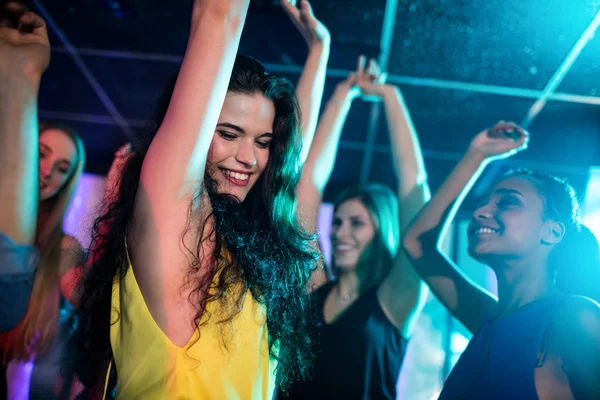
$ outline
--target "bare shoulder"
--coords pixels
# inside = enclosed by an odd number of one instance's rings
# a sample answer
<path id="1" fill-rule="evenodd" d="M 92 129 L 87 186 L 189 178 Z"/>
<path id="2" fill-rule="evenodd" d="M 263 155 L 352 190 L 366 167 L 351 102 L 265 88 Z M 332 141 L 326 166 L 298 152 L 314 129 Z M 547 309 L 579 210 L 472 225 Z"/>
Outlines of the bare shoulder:
<path id="1" fill-rule="evenodd" d="M 594 301 L 588 298 L 579 296 L 573 296 L 564 302 L 557 311 L 552 320 L 551 328 L 554 333 L 561 336 L 568 335 L 573 340 L 582 335 L 586 336 L 590 335 L 594 335 L 600 344 L 600 305 Z"/>

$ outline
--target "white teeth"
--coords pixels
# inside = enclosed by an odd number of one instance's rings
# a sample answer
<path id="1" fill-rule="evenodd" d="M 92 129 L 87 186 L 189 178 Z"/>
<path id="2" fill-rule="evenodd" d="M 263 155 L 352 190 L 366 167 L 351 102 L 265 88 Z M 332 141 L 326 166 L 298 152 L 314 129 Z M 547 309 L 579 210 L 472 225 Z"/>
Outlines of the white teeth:
<path id="1" fill-rule="evenodd" d="M 338 251 L 346 251 L 352 249 L 352 246 L 348 245 L 336 245 L 335 248 Z"/>
<path id="2" fill-rule="evenodd" d="M 475 232 L 475 234 L 489 234 L 496 233 L 496 230 L 486 227 L 480 227 L 482 228 L 478 228 Z"/>
<path id="3" fill-rule="evenodd" d="M 249 178 L 249 174 L 244 174 L 231 171 L 227 170 L 224 170 L 224 173 L 229 176 L 235 179 L 240 180 L 246 180 Z"/>

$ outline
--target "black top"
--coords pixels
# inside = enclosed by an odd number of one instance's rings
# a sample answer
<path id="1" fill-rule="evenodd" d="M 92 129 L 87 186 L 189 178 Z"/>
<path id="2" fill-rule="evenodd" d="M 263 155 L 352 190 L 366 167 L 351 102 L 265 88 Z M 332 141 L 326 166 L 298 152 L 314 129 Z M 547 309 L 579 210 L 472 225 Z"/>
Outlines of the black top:
<path id="1" fill-rule="evenodd" d="M 501 318 L 492 318 L 484 323 L 471 340 L 447 379 L 439 399 L 450 400 L 475 399 L 498 400 L 510 399 L 527 400 L 538 400 L 535 382 L 535 368 L 544 364 L 538 358 L 547 329 L 556 311 L 565 302 L 566 296 L 557 295 L 536 300 L 515 310 L 511 314 Z"/>
<path id="2" fill-rule="evenodd" d="M 311 379 L 293 384 L 286 393 L 278 393 L 277 399 L 396 399 L 396 386 L 408 342 L 384 314 L 377 298 L 377 287 L 371 288 L 360 297 L 331 324 L 325 324 L 323 317 L 323 310 L 326 297 L 336 283 L 330 282 L 317 290 L 313 295 L 320 318 L 319 340 L 315 347 L 315 361 Z"/>

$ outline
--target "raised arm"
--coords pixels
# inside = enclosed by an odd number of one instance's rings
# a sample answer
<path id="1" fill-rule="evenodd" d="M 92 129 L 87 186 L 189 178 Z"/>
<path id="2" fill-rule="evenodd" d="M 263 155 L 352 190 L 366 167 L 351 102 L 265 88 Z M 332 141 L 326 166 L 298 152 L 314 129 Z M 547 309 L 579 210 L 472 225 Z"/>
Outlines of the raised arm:
<path id="1" fill-rule="evenodd" d="M 30 12 L 18 3 L 13 2 L 6 6 L 6 2 L 1 1 L 0 8 L 5 7 L 0 12 L 0 153 L 0 187 L 2 191 L 0 198 L 0 230 L 19 244 L 34 244 L 37 217 L 39 185 L 38 176 L 38 128 L 37 103 L 39 86 L 42 75 L 49 63 L 50 58 L 49 45 L 45 22 L 38 16 Z"/>
<path id="2" fill-rule="evenodd" d="M 391 142 L 395 170 L 398 178 L 399 224 L 401 232 L 429 199 L 430 195 L 425 166 L 419 141 L 407 107 L 400 91 L 397 87 L 380 83 L 383 79 L 376 63 L 372 61 L 364 74 L 358 77 L 357 83 L 364 95 L 381 98 L 384 104 Z M 403 333 L 405 337 L 410 337 L 412 329 L 419 315 L 427 295 L 426 289 L 398 242 L 398 252 L 389 274 L 380 285 L 378 294 L 380 302 L 390 319 Z"/>
<path id="3" fill-rule="evenodd" d="M 528 135 L 514 124 L 501 122 L 493 128 L 479 133 L 472 142 L 468 150 L 442 186 L 409 226 L 403 237 L 403 245 L 415 269 L 438 298 L 452 314 L 472 332 L 476 331 L 485 319 L 496 312 L 497 302 L 493 296 L 470 280 L 440 248 L 441 242 L 465 197 L 488 163 L 493 160 L 507 157 L 527 147 Z"/>
<path id="4" fill-rule="evenodd" d="M 175 256 L 177 263 L 182 255 L 178 242 L 188 222 L 190 203 L 201 188 L 208 151 L 223 104 L 246 16 L 249 0 L 195 0 L 189 42 L 166 115 L 148 150 L 143 162 L 135 209 L 134 230 L 145 233 L 139 244 L 142 248 L 136 254 L 145 253 L 144 260 L 160 260 L 165 262 Z"/>
<path id="5" fill-rule="evenodd" d="M 341 133 L 343 127 L 352 102 L 360 93 L 354 84 L 354 75 L 350 77 L 336 86 L 333 96 L 329 100 L 321 117 L 306 161 L 303 167 L 302 174 L 297 190 L 298 204 L 298 218 L 309 232 L 317 232 L 318 212 L 321 205 L 324 188 L 328 182 L 334 167 Z M 310 287 L 313 291 L 327 281 L 325 271 L 321 268 L 317 268 L 311 278 Z"/>
<path id="6" fill-rule="evenodd" d="M 283 0 L 281 3 L 284 10 L 305 39 L 309 48 L 308 55 L 296 89 L 298 99 L 302 116 L 301 128 L 303 146 L 301 156 L 301 163 L 305 163 L 316 130 L 321 104 L 328 60 L 329 60 L 331 38 L 328 30 L 320 21 L 316 19 L 309 1 L 301 0 L 300 8 L 296 8 L 296 0 Z"/>

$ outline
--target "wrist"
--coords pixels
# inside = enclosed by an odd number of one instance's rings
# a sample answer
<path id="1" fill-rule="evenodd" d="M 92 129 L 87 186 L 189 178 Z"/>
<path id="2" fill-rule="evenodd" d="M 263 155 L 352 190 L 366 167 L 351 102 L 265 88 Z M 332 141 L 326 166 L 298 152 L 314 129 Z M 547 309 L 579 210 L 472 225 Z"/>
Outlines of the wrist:
<path id="1" fill-rule="evenodd" d="M 482 166 L 486 165 L 489 161 L 487 156 L 480 150 L 476 148 L 469 147 L 469 148 L 463 157 L 463 161 L 471 165 L 478 166 Z"/>
<path id="2" fill-rule="evenodd" d="M 378 89 L 379 94 L 382 98 L 393 97 L 400 95 L 400 91 L 399 88 L 393 85 L 387 84 L 383 84 L 379 85 L 379 91 Z"/>
<path id="3" fill-rule="evenodd" d="M 15 90 L 20 93 L 27 92 L 29 93 L 38 91 L 40 85 L 42 74 L 39 69 L 31 65 L 27 66 L 19 66 L 11 65 L 13 66 L 0 65 L 0 86 L 5 90 Z"/>
<path id="4" fill-rule="evenodd" d="M 350 102 L 356 98 L 355 89 L 346 84 L 342 84 L 337 86 L 330 100 L 332 102 L 336 104 L 340 104 Z"/>
<path id="5" fill-rule="evenodd" d="M 331 43 L 331 39 L 330 35 L 319 36 L 317 35 L 312 35 L 310 39 L 308 41 L 309 50 L 311 51 L 315 50 L 319 51 L 328 50 L 330 47 Z"/>

